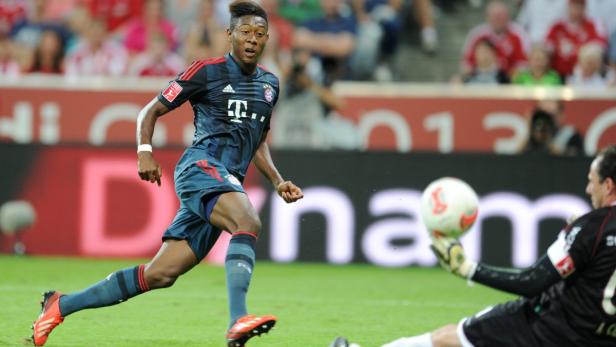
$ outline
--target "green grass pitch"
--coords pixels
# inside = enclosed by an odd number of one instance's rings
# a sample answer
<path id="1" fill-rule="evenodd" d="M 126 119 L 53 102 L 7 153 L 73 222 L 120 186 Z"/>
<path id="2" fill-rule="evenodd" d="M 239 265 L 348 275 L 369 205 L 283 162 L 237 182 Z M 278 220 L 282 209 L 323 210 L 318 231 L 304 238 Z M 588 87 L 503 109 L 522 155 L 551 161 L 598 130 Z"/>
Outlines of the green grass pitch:
<path id="1" fill-rule="evenodd" d="M 279 319 L 277 326 L 268 334 L 251 340 L 249 347 L 326 347 L 335 336 L 344 335 L 365 347 L 374 347 L 399 337 L 422 333 L 476 312 L 489 305 L 513 298 L 508 295 L 477 285 L 469 288 L 465 282 L 440 269 L 412 268 L 388 269 L 365 265 L 336 266 L 320 264 L 277 264 L 258 261 L 248 297 L 250 312 L 257 314 L 275 314 Z M 172 288 L 150 292 L 116 306 L 79 312 L 68 317 L 52 334 L 46 346 L 147 347 L 166 346 L 225 346 L 224 335 L 228 319 L 224 267 L 200 265 L 179 279 Z M 22 346 L 24 337 L 30 336 L 30 325 L 39 312 L 40 293 L 48 289 L 70 292 L 83 288 L 105 277 L 111 272 L 137 264 L 136 260 L 115 260 L 0 256 L 0 346 Z"/>

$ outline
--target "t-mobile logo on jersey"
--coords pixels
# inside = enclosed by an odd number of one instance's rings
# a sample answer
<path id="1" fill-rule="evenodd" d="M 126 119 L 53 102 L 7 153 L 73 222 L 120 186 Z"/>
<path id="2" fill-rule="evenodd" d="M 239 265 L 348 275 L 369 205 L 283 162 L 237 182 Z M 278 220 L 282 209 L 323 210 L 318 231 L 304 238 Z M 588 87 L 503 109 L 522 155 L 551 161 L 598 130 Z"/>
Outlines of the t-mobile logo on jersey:
<path id="1" fill-rule="evenodd" d="M 242 123 L 242 118 L 248 118 L 253 119 L 253 120 L 257 118 L 257 114 L 253 112 L 251 116 L 248 117 L 246 112 L 248 109 L 248 105 L 247 101 L 243 100 L 229 99 L 228 102 L 228 116 L 234 118 L 230 121 L 238 123 Z M 265 116 L 261 116 L 259 120 L 262 122 L 265 120 Z"/>

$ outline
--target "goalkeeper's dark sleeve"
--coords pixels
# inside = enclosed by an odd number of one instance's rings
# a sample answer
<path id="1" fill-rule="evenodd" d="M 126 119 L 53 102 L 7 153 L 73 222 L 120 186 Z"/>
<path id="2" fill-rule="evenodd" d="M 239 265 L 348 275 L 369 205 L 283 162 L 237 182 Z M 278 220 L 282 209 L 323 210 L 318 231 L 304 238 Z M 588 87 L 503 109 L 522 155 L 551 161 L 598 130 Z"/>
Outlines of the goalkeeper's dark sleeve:
<path id="1" fill-rule="evenodd" d="M 514 294 L 526 297 L 529 297 L 537 295 L 559 281 L 562 278 L 546 254 L 533 265 L 525 269 L 507 269 L 495 267 L 479 263 L 476 268 L 471 280 L 493 288 L 505 291 Z"/>

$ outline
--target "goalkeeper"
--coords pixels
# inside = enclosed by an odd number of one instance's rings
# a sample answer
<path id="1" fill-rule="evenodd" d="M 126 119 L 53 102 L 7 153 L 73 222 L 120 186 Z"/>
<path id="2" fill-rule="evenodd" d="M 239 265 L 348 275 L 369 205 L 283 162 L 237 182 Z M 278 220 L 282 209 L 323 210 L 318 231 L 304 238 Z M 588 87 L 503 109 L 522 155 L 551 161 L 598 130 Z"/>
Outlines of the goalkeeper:
<path id="1" fill-rule="evenodd" d="M 585 215 L 574 220 L 560 232 L 557 239 L 534 265 L 526 269 L 502 269 L 474 262 L 466 258 L 462 246 L 457 240 L 444 238 L 433 238 L 432 248 L 442 266 L 455 275 L 497 289 L 522 296 L 518 299 L 490 307 L 469 318 L 463 318 L 459 324 L 447 325 L 427 334 L 399 339 L 387 344 L 382 347 L 548 347 L 616 347 L 616 145 L 611 145 L 599 153 L 590 166 L 586 191 L 592 202 L 593 210 Z M 351 347 L 345 338 L 339 337 L 332 343 L 332 347 Z"/>

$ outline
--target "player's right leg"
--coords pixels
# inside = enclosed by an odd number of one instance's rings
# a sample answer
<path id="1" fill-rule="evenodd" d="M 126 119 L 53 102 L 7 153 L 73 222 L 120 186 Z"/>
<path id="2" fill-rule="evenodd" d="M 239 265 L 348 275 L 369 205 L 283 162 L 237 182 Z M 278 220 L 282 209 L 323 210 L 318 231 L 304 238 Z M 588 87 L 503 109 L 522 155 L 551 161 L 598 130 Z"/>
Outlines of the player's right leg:
<path id="1" fill-rule="evenodd" d="M 158 253 L 151 262 L 112 273 L 103 280 L 81 291 L 66 295 L 56 291 L 51 291 L 44 294 L 41 313 L 33 325 L 32 343 L 36 346 L 43 346 L 46 342 L 49 335 L 68 315 L 86 309 L 115 305 L 152 289 L 162 288 L 171 286 L 179 276 L 187 271 L 197 264 L 197 258 L 185 240 L 165 240 Z"/>

